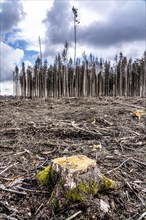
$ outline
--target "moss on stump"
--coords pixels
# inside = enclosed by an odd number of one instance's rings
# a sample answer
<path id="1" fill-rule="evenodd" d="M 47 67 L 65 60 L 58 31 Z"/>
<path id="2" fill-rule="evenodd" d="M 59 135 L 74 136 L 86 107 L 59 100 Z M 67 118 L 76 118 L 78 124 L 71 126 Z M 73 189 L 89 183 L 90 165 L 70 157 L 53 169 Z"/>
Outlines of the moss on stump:
<path id="1" fill-rule="evenodd" d="M 52 191 L 49 201 L 49 203 L 56 207 L 60 208 L 66 205 L 71 201 L 75 202 L 78 201 L 85 201 L 92 198 L 96 195 L 98 191 L 103 190 L 116 189 L 117 183 L 101 174 L 99 169 L 95 161 L 83 155 L 76 155 L 69 157 L 63 157 L 52 160 L 51 165 L 47 167 L 42 171 L 36 175 L 36 179 L 38 180 L 39 184 L 46 186 Z"/>

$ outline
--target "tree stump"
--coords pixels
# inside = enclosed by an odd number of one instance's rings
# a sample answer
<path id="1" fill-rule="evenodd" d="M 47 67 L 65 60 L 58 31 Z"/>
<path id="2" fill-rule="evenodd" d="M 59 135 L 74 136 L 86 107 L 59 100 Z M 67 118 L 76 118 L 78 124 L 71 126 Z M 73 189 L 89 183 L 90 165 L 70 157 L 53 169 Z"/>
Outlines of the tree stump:
<path id="1" fill-rule="evenodd" d="M 49 203 L 54 205 L 56 207 L 61 207 L 68 204 L 69 200 L 74 202 L 79 201 L 85 201 L 91 198 L 96 195 L 98 191 L 108 189 L 113 189 L 117 186 L 116 182 L 102 175 L 95 161 L 83 155 L 76 155 L 74 156 L 57 158 L 51 161 L 51 165 L 36 175 L 36 179 L 43 185 L 48 186 L 51 192 L 51 197 L 50 195 Z"/>

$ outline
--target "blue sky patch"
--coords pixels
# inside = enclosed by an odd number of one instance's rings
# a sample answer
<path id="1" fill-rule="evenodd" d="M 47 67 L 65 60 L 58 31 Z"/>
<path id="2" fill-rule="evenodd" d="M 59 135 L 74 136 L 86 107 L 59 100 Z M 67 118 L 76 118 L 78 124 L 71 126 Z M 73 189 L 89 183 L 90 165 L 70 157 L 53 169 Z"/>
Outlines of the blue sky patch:
<path id="1" fill-rule="evenodd" d="M 25 40 L 22 40 L 16 39 L 15 33 L 16 34 L 15 32 L 10 32 L 5 34 L 3 42 L 7 44 L 15 49 L 18 48 L 24 50 L 28 44 L 27 43 Z"/>
<path id="2" fill-rule="evenodd" d="M 24 56 L 23 61 L 24 61 L 28 60 L 29 61 L 33 64 L 34 64 L 37 57 L 38 53 L 37 51 L 31 50 L 27 51 L 29 50 L 24 50 Z"/>

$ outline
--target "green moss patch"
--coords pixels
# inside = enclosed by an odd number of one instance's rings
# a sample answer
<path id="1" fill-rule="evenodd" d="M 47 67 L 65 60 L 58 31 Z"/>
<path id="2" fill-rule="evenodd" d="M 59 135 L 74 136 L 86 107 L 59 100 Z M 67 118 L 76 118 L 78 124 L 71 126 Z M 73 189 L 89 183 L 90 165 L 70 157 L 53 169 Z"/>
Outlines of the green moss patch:
<path id="1" fill-rule="evenodd" d="M 61 208 L 65 206 L 70 202 L 84 202 L 90 198 L 92 198 L 96 195 L 99 190 L 107 190 L 116 188 L 116 182 L 102 175 L 101 181 L 96 182 L 94 181 L 90 182 L 89 179 L 86 183 L 85 181 L 78 182 L 76 187 L 72 189 L 69 188 L 66 184 L 66 179 L 59 173 L 53 170 L 51 166 L 47 166 L 47 167 L 36 175 L 37 180 L 41 186 L 46 186 L 50 192 L 49 204 L 53 206 L 51 207 L 57 208 Z"/>
<path id="2" fill-rule="evenodd" d="M 84 201 L 89 197 L 92 195 L 93 197 L 98 191 L 98 187 L 97 183 L 92 183 L 94 184 L 89 185 L 86 183 L 79 183 L 76 188 L 69 190 L 66 192 L 66 196 L 67 200 L 80 201 Z"/>
<path id="3" fill-rule="evenodd" d="M 41 185 L 44 186 L 49 186 L 51 181 L 51 173 L 52 171 L 51 166 L 47 166 L 44 170 L 40 171 L 36 176 L 36 178 Z"/>
<path id="4" fill-rule="evenodd" d="M 109 189 L 113 189 L 117 186 L 116 185 L 115 181 L 112 180 L 108 178 L 103 175 L 103 188 L 107 190 Z"/>

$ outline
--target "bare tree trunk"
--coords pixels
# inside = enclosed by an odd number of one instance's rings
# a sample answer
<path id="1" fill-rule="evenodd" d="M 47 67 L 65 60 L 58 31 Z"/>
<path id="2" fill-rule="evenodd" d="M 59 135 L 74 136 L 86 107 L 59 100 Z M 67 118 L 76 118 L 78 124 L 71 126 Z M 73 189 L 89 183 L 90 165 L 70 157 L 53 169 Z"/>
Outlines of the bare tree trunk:
<path id="1" fill-rule="evenodd" d="M 83 97 L 86 97 L 87 95 L 87 67 L 85 63 L 83 74 Z"/>
<path id="2" fill-rule="evenodd" d="M 55 66 L 53 69 L 53 73 L 52 71 L 53 75 L 53 97 L 55 97 L 56 99 L 57 95 L 57 87 L 58 89 L 57 80 L 57 72 Z"/>
<path id="3" fill-rule="evenodd" d="M 13 70 L 13 96 L 15 97 L 16 96 L 15 92 L 16 88 L 15 90 L 16 85 L 15 78 L 15 72 Z"/>
<path id="4" fill-rule="evenodd" d="M 115 72 L 115 96 L 119 95 L 118 94 L 118 74 L 117 67 L 116 65 Z"/>
<path id="5" fill-rule="evenodd" d="M 105 70 L 102 74 L 102 96 L 105 96 Z"/>
<path id="6" fill-rule="evenodd" d="M 140 79 L 139 88 L 139 93 L 140 97 L 143 97 L 143 88 L 144 90 L 143 85 L 143 77 L 142 68 L 140 71 L 140 77 L 139 75 Z"/>
<path id="7" fill-rule="evenodd" d="M 143 92 L 143 97 L 146 97 L 146 52 L 144 56 L 143 67 L 143 89 L 144 87 Z"/>
<path id="8" fill-rule="evenodd" d="M 15 92 L 17 99 L 18 97 L 18 78 L 19 70 L 17 66 L 15 69 L 15 86 L 16 84 L 15 88 Z"/>
<path id="9" fill-rule="evenodd" d="M 75 82 L 75 86 L 74 93 L 75 97 L 78 97 L 78 77 L 77 66 L 74 70 L 74 74 L 75 78 L 74 76 Z"/>
<path id="10" fill-rule="evenodd" d="M 73 97 L 73 93 L 74 79 L 74 69 L 71 69 L 70 76 L 70 91 L 71 97 Z"/>
<path id="11" fill-rule="evenodd" d="M 127 64 L 125 67 L 125 87 L 124 96 L 128 97 L 127 96 Z"/>
<path id="12" fill-rule="evenodd" d="M 78 96 L 81 97 L 82 95 L 82 86 L 83 82 L 82 84 L 83 74 L 82 67 L 78 67 Z"/>
<path id="13" fill-rule="evenodd" d="M 89 78 L 89 83 L 88 81 L 89 89 L 89 97 L 93 96 L 92 95 L 92 74 L 91 70 L 88 70 Z"/>
<path id="14" fill-rule="evenodd" d="M 98 77 L 99 91 L 99 96 L 102 96 L 102 79 L 101 70 L 99 74 L 98 73 Z"/>
<path id="15" fill-rule="evenodd" d="M 63 71 L 63 76 L 62 83 L 63 93 L 63 97 L 66 97 L 66 74 L 65 67 L 64 65 L 62 69 Z"/>
<path id="16" fill-rule="evenodd" d="M 92 82 L 91 95 L 93 97 L 95 97 L 95 84 L 96 80 L 95 67 L 93 67 L 92 70 Z"/>
<path id="17" fill-rule="evenodd" d="M 68 68 L 66 64 L 65 68 L 66 82 L 66 96 L 69 97 L 69 89 L 68 76 Z"/>
<path id="18" fill-rule="evenodd" d="M 57 73 L 58 77 L 58 97 L 61 97 L 61 69 L 59 67 L 57 70 L 58 75 Z"/>
<path id="19" fill-rule="evenodd" d="M 122 78 L 122 63 L 120 62 L 119 76 L 119 96 L 122 96 L 122 85 L 123 87 Z"/>
<path id="20" fill-rule="evenodd" d="M 98 74 L 97 67 L 95 67 L 95 93 L 96 97 L 99 95 L 98 90 Z"/>
<path id="21" fill-rule="evenodd" d="M 45 71 L 45 77 L 44 88 L 45 92 L 44 90 L 45 94 L 45 98 L 47 98 L 47 68 Z"/>

